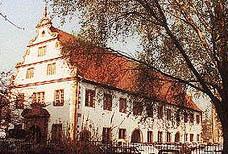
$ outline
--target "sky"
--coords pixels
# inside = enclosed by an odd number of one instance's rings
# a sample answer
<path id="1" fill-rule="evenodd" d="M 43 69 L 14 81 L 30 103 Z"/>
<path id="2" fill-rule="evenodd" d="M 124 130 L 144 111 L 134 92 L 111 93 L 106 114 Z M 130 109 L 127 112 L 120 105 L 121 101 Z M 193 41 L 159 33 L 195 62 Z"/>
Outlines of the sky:
<path id="1" fill-rule="evenodd" d="M 16 63 L 23 59 L 22 57 L 28 43 L 32 38 L 36 36 L 35 27 L 38 22 L 42 16 L 44 10 L 45 4 L 43 0 L 0 0 L 1 4 L 0 5 L 0 13 L 4 14 L 9 19 L 18 26 L 24 28 L 24 30 L 19 29 L 7 22 L 4 18 L 0 17 L 0 72 L 5 71 L 14 70 Z M 137 40 L 138 39 L 134 39 L 130 38 L 126 40 L 127 44 L 118 42 L 112 43 L 110 45 L 113 49 L 122 51 L 131 54 L 135 54 L 135 51 L 140 51 L 141 49 Z M 76 17 L 62 25 L 61 26 L 60 22 L 58 18 L 54 17 L 52 21 L 54 26 L 63 30 L 67 32 L 71 32 L 73 31 L 77 33 L 80 30 L 79 19 Z M 205 101 L 208 101 L 208 99 L 200 98 L 202 99 L 196 99 L 197 104 L 202 105 L 201 108 L 205 108 Z M 51 10 L 50 7 L 48 10 L 50 15 Z"/>
<path id="2" fill-rule="evenodd" d="M 35 31 L 35 27 L 38 22 L 42 16 L 44 10 L 45 4 L 43 0 L 0 0 L 1 4 L 0 5 L 0 13 L 7 16 L 7 18 L 20 27 L 24 28 L 24 30 L 19 29 L 7 22 L 4 18 L 0 17 L 0 72 L 5 71 L 14 70 L 16 63 L 20 61 L 27 46 L 29 41 L 36 35 Z M 110 45 L 113 49 L 123 51 L 128 53 L 133 54 L 141 49 L 138 42 L 134 39 L 130 38 L 126 40 L 127 44 L 122 43 L 118 42 L 112 43 Z M 77 17 L 73 18 L 71 21 L 67 21 L 64 25 L 61 25 L 58 18 L 54 17 L 52 21 L 54 26 L 69 33 L 73 31 L 77 33 L 80 29 L 79 20 Z M 50 7 L 48 10 L 50 15 L 51 10 Z"/>

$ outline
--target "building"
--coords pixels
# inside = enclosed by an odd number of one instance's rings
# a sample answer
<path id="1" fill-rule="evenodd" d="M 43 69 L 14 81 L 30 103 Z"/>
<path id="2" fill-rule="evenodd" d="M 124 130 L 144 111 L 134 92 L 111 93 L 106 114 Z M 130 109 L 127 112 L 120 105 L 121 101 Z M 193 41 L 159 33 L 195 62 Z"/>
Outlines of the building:
<path id="1" fill-rule="evenodd" d="M 23 57 L 23 61 L 17 64 L 16 68 L 17 70 L 14 81 L 15 87 L 14 91 L 23 96 L 23 101 L 18 101 L 16 106 L 24 121 L 23 128 L 33 131 L 38 137 L 37 141 L 49 139 L 54 141 L 60 140 L 64 137 L 81 140 L 89 139 L 98 140 L 105 142 L 115 141 L 132 142 L 148 142 L 146 143 L 159 142 L 163 143 L 170 142 L 200 142 L 201 135 L 201 111 L 192 100 L 181 88 L 181 85 L 175 83 L 158 73 L 147 69 L 135 62 L 122 55 L 110 50 L 96 47 L 87 43 L 72 35 L 53 27 L 52 23 L 46 12 L 38 23 L 36 27 L 37 36 L 29 42 Z"/>

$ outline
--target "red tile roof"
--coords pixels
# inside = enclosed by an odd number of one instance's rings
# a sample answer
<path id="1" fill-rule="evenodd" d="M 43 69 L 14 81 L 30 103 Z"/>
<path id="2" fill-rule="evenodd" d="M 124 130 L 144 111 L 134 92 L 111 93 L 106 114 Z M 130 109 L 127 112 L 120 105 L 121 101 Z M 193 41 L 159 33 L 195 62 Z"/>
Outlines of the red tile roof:
<path id="1" fill-rule="evenodd" d="M 62 31 L 56 28 L 52 27 L 51 30 L 58 33 L 58 38 L 63 46 L 63 55 L 67 55 L 67 59 L 72 66 L 76 68 L 78 73 L 83 79 L 87 80 L 104 85 L 109 86 L 133 93 L 153 98 L 153 99 L 169 103 L 174 105 L 183 106 L 197 111 L 201 111 L 197 106 L 186 94 L 182 89 L 180 84 L 178 84 L 157 72 L 153 71 L 143 68 L 140 64 L 133 61 L 124 56 L 108 50 L 90 45 L 81 41 L 77 39 L 72 35 Z M 179 100 L 181 96 L 182 100 Z"/>

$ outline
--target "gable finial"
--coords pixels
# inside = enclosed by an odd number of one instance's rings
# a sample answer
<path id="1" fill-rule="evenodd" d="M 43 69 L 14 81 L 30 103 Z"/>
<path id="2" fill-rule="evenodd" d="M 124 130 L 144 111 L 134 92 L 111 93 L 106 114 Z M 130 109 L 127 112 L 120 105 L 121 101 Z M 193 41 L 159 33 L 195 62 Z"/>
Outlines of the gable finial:
<path id="1" fill-rule="evenodd" d="M 44 13 L 44 17 L 47 17 L 47 1 L 45 4 Z"/>

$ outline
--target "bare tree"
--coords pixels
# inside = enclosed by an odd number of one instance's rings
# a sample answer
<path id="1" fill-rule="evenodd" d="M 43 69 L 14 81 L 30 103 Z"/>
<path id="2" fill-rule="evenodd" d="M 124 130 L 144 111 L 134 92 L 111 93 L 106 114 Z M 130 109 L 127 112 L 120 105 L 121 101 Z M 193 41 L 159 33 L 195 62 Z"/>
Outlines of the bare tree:
<path id="1" fill-rule="evenodd" d="M 142 45 L 145 49 L 140 55 L 140 59 L 135 60 L 140 62 L 148 67 L 157 71 L 177 82 L 190 86 L 196 90 L 205 94 L 211 99 L 215 107 L 222 125 L 224 142 L 223 154 L 228 153 L 228 124 L 227 120 L 228 116 L 228 57 L 227 53 L 228 49 L 228 36 L 227 32 L 228 16 L 228 5 L 227 1 L 221 0 L 216 1 L 208 0 L 203 1 L 199 0 L 188 1 L 182 0 L 97 0 L 94 1 L 90 0 L 66 1 L 50 0 L 56 14 L 64 16 L 69 15 L 71 16 L 80 13 L 82 16 L 82 35 L 89 39 L 97 45 L 105 47 L 108 41 L 120 36 L 125 37 L 136 34 L 140 36 Z"/>

